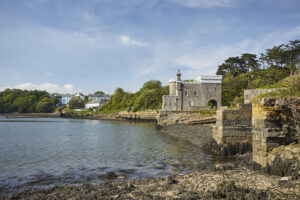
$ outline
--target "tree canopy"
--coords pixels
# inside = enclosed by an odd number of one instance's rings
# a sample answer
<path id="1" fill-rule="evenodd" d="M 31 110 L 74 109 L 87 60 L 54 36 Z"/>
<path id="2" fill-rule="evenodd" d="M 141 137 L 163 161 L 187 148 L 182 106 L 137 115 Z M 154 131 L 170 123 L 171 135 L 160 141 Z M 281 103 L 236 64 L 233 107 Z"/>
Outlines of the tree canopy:
<path id="1" fill-rule="evenodd" d="M 300 43 L 299 39 L 294 41 L 291 41 L 287 44 L 282 44 L 268 49 L 257 58 L 257 55 L 248 53 L 244 53 L 240 56 L 234 57 L 230 57 L 224 61 L 225 62 L 218 66 L 216 75 L 223 75 L 222 88 L 222 105 L 230 105 L 243 102 L 243 89 L 250 89 L 266 87 L 270 87 L 281 80 L 289 76 L 295 74 L 300 61 Z"/>
<path id="2" fill-rule="evenodd" d="M 74 109 L 79 109 L 84 108 L 84 101 L 79 97 L 73 97 L 69 102 L 69 108 Z"/>
<path id="3" fill-rule="evenodd" d="M 152 110 L 161 108 L 162 96 L 168 94 L 169 92 L 169 88 L 168 86 L 162 87 L 162 85 L 160 81 L 156 80 L 151 80 L 145 83 L 144 83 L 142 87 L 138 92 L 134 93 L 126 92 L 121 88 L 117 88 L 114 93 L 111 97 L 109 101 L 105 104 L 103 106 L 100 110 L 103 111 L 119 111 L 123 110 L 132 111 L 145 110 L 150 109 Z"/>
<path id="4" fill-rule="evenodd" d="M 50 94 L 45 91 L 40 91 L 34 90 L 32 91 L 16 89 L 7 89 L 2 92 L 2 93 L 0 97 L 0 113 L 6 113 L 17 112 L 22 113 L 43 112 L 53 112 L 55 106 L 58 100 L 54 99 L 50 99 Z M 46 98 L 49 103 L 43 106 L 43 109 L 40 109 L 42 104 L 47 100 L 45 100 Z"/>

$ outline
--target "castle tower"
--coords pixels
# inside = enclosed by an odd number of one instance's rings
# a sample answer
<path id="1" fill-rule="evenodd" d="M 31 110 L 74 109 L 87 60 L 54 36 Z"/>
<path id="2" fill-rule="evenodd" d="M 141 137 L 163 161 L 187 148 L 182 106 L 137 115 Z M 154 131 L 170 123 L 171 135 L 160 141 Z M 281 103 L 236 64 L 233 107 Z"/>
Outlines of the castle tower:
<path id="1" fill-rule="evenodd" d="M 177 75 L 177 81 L 181 81 L 181 76 L 180 69 L 178 69 L 178 71 L 176 75 Z"/>

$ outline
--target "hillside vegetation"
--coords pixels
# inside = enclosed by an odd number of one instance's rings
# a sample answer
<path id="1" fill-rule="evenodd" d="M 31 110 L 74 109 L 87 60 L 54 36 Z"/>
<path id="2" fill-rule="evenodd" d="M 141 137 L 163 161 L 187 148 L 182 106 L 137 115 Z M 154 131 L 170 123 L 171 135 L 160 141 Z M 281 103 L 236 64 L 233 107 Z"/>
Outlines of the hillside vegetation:
<path id="1" fill-rule="evenodd" d="M 244 89 L 267 88 L 275 87 L 278 82 L 289 76 L 295 75 L 299 69 L 300 55 L 300 43 L 300 40 L 291 41 L 287 44 L 282 44 L 266 50 L 264 54 L 263 52 L 259 57 L 255 54 L 245 53 L 240 56 L 234 57 L 230 57 L 224 61 L 224 63 L 219 66 L 216 75 L 223 75 L 222 88 L 222 104 L 228 106 L 243 102 L 243 93 Z"/>
<path id="2" fill-rule="evenodd" d="M 156 80 L 152 80 L 147 82 L 146 82 L 138 92 L 134 93 L 125 92 L 122 88 L 117 88 L 114 93 L 111 97 L 109 101 L 100 108 L 100 112 L 113 112 L 125 110 L 134 112 L 140 110 L 155 110 L 161 107 L 162 100 L 162 96 L 165 95 L 169 94 L 169 87 L 167 86 L 163 87 L 160 81 Z"/>

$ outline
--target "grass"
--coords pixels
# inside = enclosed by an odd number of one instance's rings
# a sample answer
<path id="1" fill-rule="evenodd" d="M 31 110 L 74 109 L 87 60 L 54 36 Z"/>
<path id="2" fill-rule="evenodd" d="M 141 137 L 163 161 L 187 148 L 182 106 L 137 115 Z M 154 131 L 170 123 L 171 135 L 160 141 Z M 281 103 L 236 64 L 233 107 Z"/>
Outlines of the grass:
<path id="1" fill-rule="evenodd" d="M 252 100 L 253 103 L 257 103 L 260 100 L 265 97 L 275 97 L 273 98 L 280 97 L 286 98 L 293 97 L 300 97 L 300 75 L 299 73 L 293 76 L 289 77 L 288 77 L 282 80 L 276 84 L 275 84 L 270 88 L 275 88 L 275 91 L 269 93 L 261 94 L 256 97 Z"/>

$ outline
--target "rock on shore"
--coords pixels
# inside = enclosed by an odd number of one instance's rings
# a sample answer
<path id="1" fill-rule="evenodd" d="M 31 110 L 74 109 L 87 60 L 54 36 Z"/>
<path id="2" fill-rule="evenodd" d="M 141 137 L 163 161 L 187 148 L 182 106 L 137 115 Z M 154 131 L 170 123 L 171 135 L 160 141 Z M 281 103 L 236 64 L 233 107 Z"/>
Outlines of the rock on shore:
<path id="1" fill-rule="evenodd" d="M 10 199 L 26 199 L 30 200 L 39 199 L 244 199 L 248 200 L 265 199 L 300 199 L 300 180 L 281 180 L 281 177 L 273 176 L 268 176 L 260 172 L 254 171 L 241 166 L 232 165 L 231 167 L 220 166 L 217 169 L 205 170 L 192 173 L 185 175 L 180 175 L 162 178 L 150 178 L 128 181 L 109 181 L 96 185 L 86 184 L 79 186 L 58 186 L 46 189 L 32 189 L 13 195 Z"/>

